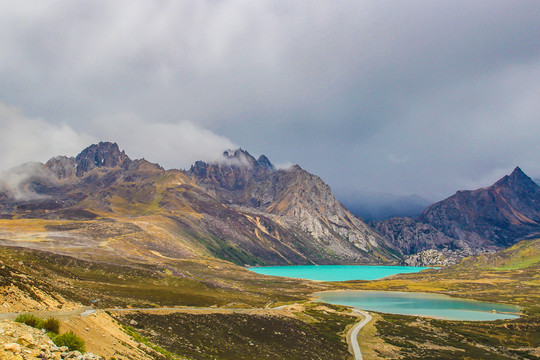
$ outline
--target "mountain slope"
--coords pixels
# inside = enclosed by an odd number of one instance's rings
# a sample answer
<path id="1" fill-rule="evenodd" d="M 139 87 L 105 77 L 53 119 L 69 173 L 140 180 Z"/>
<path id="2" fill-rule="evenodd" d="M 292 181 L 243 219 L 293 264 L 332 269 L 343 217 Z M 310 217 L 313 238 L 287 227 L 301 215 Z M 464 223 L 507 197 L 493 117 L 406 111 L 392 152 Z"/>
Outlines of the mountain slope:
<path id="1" fill-rule="evenodd" d="M 216 195 L 223 203 L 229 204 L 240 211 L 245 211 L 258 215 L 262 215 L 267 219 L 293 230 L 293 234 L 306 250 L 325 249 L 325 258 L 346 259 L 350 262 L 356 262 L 360 259 L 375 261 L 382 261 L 396 258 L 397 251 L 388 244 L 364 223 L 355 217 L 338 202 L 327 185 L 320 178 L 305 171 L 297 165 L 285 170 L 275 170 L 266 157 L 262 157 L 257 160 L 244 150 L 224 153 L 225 162 L 209 164 L 198 161 L 188 172 L 200 185 Z M 296 246 L 293 241 L 290 246 Z"/>
<path id="2" fill-rule="evenodd" d="M 471 257 L 462 260 L 460 264 L 456 265 L 455 268 L 461 270 L 473 269 L 484 270 L 493 270 L 504 271 L 511 270 L 536 269 L 540 269 L 540 239 L 535 239 L 531 240 L 524 240 L 506 249 L 494 253 Z"/>
<path id="3" fill-rule="evenodd" d="M 433 205 L 426 209 L 419 218 L 420 222 L 429 223 L 447 235 L 457 239 L 464 240 L 474 245 L 488 243 L 498 246 L 505 247 L 515 243 L 517 239 L 532 236 L 540 230 L 540 187 L 518 167 L 511 174 L 504 177 L 490 187 L 472 191 L 461 191 L 447 199 Z"/>
<path id="4" fill-rule="evenodd" d="M 56 157 L 43 164 L 36 163 L 18 170 L 17 182 L 0 184 L 0 215 L 6 219 L 17 218 L 76 221 L 69 230 L 52 227 L 56 231 L 70 231 L 73 238 L 89 232 L 95 240 L 86 242 L 98 252 L 133 257 L 157 258 L 161 256 L 175 258 L 216 257 L 240 264 L 304 264 L 392 262 L 398 258 L 397 252 L 377 234 L 341 206 L 333 196 L 329 187 L 319 178 L 297 167 L 287 170 L 276 170 L 264 155 L 256 160 L 244 150 L 226 152 L 222 162 L 210 164 L 198 161 L 189 172 L 178 170 L 166 170 L 145 160 L 132 160 L 114 143 L 100 143 L 83 150 L 76 158 Z"/>
<path id="5" fill-rule="evenodd" d="M 475 255 L 484 250 L 494 250 L 508 247 L 522 239 L 537 237 L 540 233 L 540 187 L 518 167 L 510 174 L 504 177 L 490 187 L 469 191 L 459 191 L 454 195 L 429 207 L 415 220 L 396 218 L 374 223 L 375 229 L 407 254 L 413 254 L 429 249 L 465 250 L 464 255 Z"/>

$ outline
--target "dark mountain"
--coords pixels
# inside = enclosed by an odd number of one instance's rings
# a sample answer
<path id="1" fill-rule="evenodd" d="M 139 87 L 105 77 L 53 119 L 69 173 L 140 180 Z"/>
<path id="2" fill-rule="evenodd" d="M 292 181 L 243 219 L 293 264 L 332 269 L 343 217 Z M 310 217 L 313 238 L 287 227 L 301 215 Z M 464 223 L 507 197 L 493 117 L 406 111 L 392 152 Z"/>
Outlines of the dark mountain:
<path id="1" fill-rule="evenodd" d="M 256 159 L 244 150 L 226 151 L 221 160 L 214 163 L 196 162 L 188 172 L 177 170 L 166 170 L 145 160 L 131 160 L 116 144 L 103 142 L 86 148 L 76 158 L 56 157 L 43 164 L 36 163 L 31 167 L 20 170 L 9 184 L 0 185 L 0 213 L 3 218 L 81 220 L 96 222 L 95 226 L 83 223 L 76 226 L 91 226 L 96 237 L 102 238 L 99 230 L 127 226 L 129 234 L 116 241 L 122 243 L 124 254 L 175 257 L 213 256 L 240 264 L 286 264 L 367 263 L 396 262 L 399 252 L 365 224 L 350 213 L 336 200 L 328 186 L 319 178 L 296 166 L 286 170 L 277 170 L 264 155 Z M 116 250 L 115 246 L 109 244 L 99 251 Z M 117 235 L 107 235 L 104 239 L 115 239 Z M 110 219 L 119 225 L 111 225 Z"/>
<path id="2" fill-rule="evenodd" d="M 264 155 L 257 160 L 246 151 L 242 149 L 234 151 L 224 151 L 222 161 L 211 164 L 206 163 L 202 161 L 197 161 L 190 169 L 188 173 L 198 180 L 197 181 L 208 189 L 214 191 L 221 200 L 231 203 L 245 204 L 245 199 L 241 198 L 247 194 L 245 190 L 254 184 L 260 181 L 265 181 L 271 174 L 275 172 L 275 168 Z"/>
<path id="3" fill-rule="evenodd" d="M 418 217 L 426 207 L 430 205 L 430 202 L 417 195 L 402 196 L 384 193 L 366 193 L 359 193 L 343 195 L 338 197 L 343 204 L 355 215 L 367 221 L 378 221 L 388 219 L 394 217 Z"/>
<path id="4" fill-rule="evenodd" d="M 507 247 L 522 239 L 540 236 L 540 187 L 518 167 L 511 174 L 504 177 L 490 187 L 469 191 L 459 191 L 454 195 L 427 208 L 415 221 L 396 218 L 383 221 L 374 224 L 375 228 L 406 253 L 410 254 L 429 249 L 440 249 L 444 248 L 455 249 L 498 249 Z"/>
<path id="5" fill-rule="evenodd" d="M 400 249 L 405 254 L 414 254 L 429 249 L 455 248 L 460 247 L 458 240 L 448 236 L 428 223 L 419 222 L 407 217 L 397 217 L 384 221 L 371 223 L 378 232 L 388 237 L 394 245 Z"/>
<path id="6" fill-rule="evenodd" d="M 108 168 L 121 167 L 125 168 L 131 161 L 124 151 L 120 152 L 118 145 L 116 143 L 104 142 L 99 142 L 101 143 L 92 145 L 85 149 L 75 157 L 76 172 L 76 176 L 81 177 L 86 173 L 96 168 Z"/>
<path id="7" fill-rule="evenodd" d="M 504 177 L 490 187 L 472 191 L 460 191 L 449 198 L 427 208 L 419 218 L 420 222 L 429 223 L 447 235 L 457 239 L 464 240 L 473 245 L 481 246 L 486 243 L 501 247 L 506 247 L 514 244 L 517 240 L 538 234 L 540 230 L 540 187 L 518 167 L 509 175 Z"/>

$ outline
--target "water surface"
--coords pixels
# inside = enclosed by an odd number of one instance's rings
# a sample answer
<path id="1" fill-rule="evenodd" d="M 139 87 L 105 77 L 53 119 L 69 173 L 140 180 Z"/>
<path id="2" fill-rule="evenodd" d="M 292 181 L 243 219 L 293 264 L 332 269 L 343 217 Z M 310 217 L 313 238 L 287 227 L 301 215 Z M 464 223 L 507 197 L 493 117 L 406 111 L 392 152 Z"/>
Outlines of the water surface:
<path id="1" fill-rule="evenodd" d="M 284 266 L 254 267 L 248 269 L 260 274 L 287 277 L 324 281 L 370 280 L 378 279 L 400 273 L 414 273 L 429 268 L 425 267 L 397 266 L 378 266 L 356 265 L 301 265 L 297 266 Z"/>
<path id="2" fill-rule="evenodd" d="M 440 294 L 417 293 L 386 291 L 330 291 L 312 294 L 317 298 L 314 300 L 333 304 L 351 306 L 356 308 L 386 313 L 409 315 L 415 315 L 432 317 L 453 320 L 486 321 L 501 319 L 512 319 L 519 318 L 519 308 L 515 306 L 455 298 Z"/>

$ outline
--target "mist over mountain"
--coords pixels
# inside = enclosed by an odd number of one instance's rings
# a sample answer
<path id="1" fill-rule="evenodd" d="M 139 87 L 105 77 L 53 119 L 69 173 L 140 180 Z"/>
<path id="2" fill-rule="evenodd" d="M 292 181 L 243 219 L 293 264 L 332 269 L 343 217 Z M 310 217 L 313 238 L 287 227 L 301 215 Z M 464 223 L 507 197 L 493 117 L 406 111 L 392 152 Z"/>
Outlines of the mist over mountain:
<path id="1" fill-rule="evenodd" d="M 355 215 L 367 221 L 379 220 L 383 220 L 394 217 L 415 217 L 421 214 L 424 209 L 432 203 L 416 194 L 403 196 L 386 193 L 371 193 L 367 192 L 361 193 L 357 193 L 345 195 L 338 195 L 339 200 Z"/>

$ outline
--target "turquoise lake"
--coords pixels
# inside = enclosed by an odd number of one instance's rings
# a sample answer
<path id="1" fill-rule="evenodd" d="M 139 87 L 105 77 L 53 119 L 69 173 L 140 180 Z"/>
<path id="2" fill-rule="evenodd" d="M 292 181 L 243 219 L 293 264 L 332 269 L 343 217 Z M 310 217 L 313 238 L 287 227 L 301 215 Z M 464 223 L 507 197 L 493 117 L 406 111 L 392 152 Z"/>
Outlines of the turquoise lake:
<path id="1" fill-rule="evenodd" d="M 323 281 L 336 281 L 359 280 L 373 280 L 401 273 L 414 273 L 429 268 L 423 267 L 395 266 L 375 266 L 353 265 L 299 265 L 297 266 L 281 266 L 259 267 L 248 268 L 250 270 L 260 274 Z"/>
<path id="2" fill-rule="evenodd" d="M 500 319 L 513 319 L 518 318 L 519 308 L 514 306 L 454 298 L 445 295 L 437 294 L 384 291 L 330 291 L 313 294 L 315 300 L 332 304 L 349 306 L 364 310 L 397 314 L 425 316 L 453 320 L 484 321 L 490 321 Z"/>

